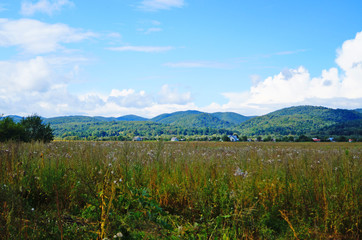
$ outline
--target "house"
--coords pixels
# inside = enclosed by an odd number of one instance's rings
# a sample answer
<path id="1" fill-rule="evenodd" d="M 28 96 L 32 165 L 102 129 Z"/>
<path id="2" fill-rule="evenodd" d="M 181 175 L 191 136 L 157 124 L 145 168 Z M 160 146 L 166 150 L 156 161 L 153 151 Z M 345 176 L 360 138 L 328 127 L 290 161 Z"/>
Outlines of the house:
<path id="1" fill-rule="evenodd" d="M 317 138 L 312 138 L 313 142 L 320 142 L 321 140 Z"/>
<path id="2" fill-rule="evenodd" d="M 173 137 L 172 136 L 171 141 L 175 142 L 173 141 L 179 141 L 177 137 Z"/>
<path id="3" fill-rule="evenodd" d="M 239 141 L 238 137 L 235 135 L 230 135 L 228 136 L 231 142 L 234 142 Z"/>
<path id="4" fill-rule="evenodd" d="M 334 138 L 332 137 L 331 137 L 327 139 L 331 142 L 335 142 Z"/>
<path id="5" fill-rule="evenodd" d="M 137 136 L 133 138 L 132 141 L 143 141 L 143 138 L 138 136 Z"/>
<path id="6" fill-rule="evenodd" d="M 349 141 L 350 143 L 353 142 L 353 139 L 349 139 L 348 143 Z"/>

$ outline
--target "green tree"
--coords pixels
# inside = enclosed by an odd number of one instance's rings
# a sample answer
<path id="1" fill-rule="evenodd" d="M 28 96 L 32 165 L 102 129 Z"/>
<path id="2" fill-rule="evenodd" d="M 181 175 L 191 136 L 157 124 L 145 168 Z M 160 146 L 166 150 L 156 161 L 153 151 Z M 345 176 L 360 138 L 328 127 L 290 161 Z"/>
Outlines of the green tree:
<path id="1" fill-rule="evenodd" d="M 25 130 L 23 126 L 19 123 L 14 122 L 14 120 L 10 117 L 5 117 L 0 120 L 0 142 L 3 142 L 11 140 L 18 141 L 24 141 L 25 134 Z"/>
<path id="2" fill-rule="evenodd" d="M 228 134 L 227 136 L 226 134 L 222 136 L 222 140 L 226 142 L 230 141 L 230 137 L 229 139 Z"/>
<path id="3" fill-rule="evenodd" d="M 44 124 L 39 116 L 35 115 L 33 115 L 26 118 L 23 118 L 20 123 L 24 128 L 25 130 L 25 134 L 26 138 L 25 141 L 38 141 L 49 142 L 53 140 L 54 138 L 53 132 L 49 124 Z"/>

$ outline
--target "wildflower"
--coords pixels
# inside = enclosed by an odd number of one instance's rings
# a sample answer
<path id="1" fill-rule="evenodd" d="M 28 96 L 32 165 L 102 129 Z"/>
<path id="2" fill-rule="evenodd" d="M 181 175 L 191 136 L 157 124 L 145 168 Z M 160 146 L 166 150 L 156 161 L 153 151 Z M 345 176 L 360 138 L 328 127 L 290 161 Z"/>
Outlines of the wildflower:
<path id="1" fill-rule="evenodd" d="M 248 173 L 247 171 L 243 172 L 240 168 L 237 168 L 234 174 L 234 176 L 240 176 L 245 177 L 249 174 Z"/>
<path id="2" fill-rule="evenodd" d="M 31 211 L 34 211 L 34 208 L 31 208 Z"/>
<path id="3" fill-rule="evenodd" d="M 119 232 L 115 235 L 120 238 L 124 236 L 123 235 L 121 232 Z"/>

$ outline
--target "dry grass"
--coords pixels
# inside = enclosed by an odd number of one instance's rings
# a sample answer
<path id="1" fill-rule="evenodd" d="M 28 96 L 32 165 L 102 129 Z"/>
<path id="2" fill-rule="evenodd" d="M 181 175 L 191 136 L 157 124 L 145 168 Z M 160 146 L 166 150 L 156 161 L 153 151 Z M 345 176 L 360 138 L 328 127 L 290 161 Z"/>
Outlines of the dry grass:
<path id="1" fill-rule="evenodd" d="M 358 143 L 209 143 L 187 142 L 181 143 L 147 142 L 53 142 L 49 144 L 34 143 L 28 144 L 9 143 L 0 145 L 0 235 L 5 239 L 99 239 L 118 237 L 122 233 L 124 239 L 294 239 L 359 239 L 361 216 L 361 167 L 362 145 Z"/>

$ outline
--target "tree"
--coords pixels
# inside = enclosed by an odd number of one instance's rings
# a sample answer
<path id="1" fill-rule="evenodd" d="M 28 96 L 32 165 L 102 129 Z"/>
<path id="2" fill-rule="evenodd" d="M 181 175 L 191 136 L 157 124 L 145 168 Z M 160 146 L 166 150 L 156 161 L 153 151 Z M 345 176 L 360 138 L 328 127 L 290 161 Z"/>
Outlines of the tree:
<path id="1" fill-rule="evenodd" d="M 18 141 L 24 141 L 25 134 L 25 130 L 23 126 L 19 123 L 13 122 L 15 121 L 11 118 L 9 117 L 5 117 L 0 120 L 0 142 L 3 142 L 11 140 Z"/>
<path id="2" fill-rule="evenodd" d="M 226 134 L 224 135 L 223 135 L 221 139 L 226 142 L 230 141 L 230 139 Z"/>
<path id="3" fill-rule="evenodd" d="M 53 132 L 49 124 L 44 124 L 43 125 L 42 120 L 39 116 L 35 115 L 33 115 L 26 118 L 23 118 L 20 123 L 24 128 L 25 130 L 25 135 L 26 137 L 25 141 L 38 141 L 49 142 L 53 140 L 54 138 Z"/>

